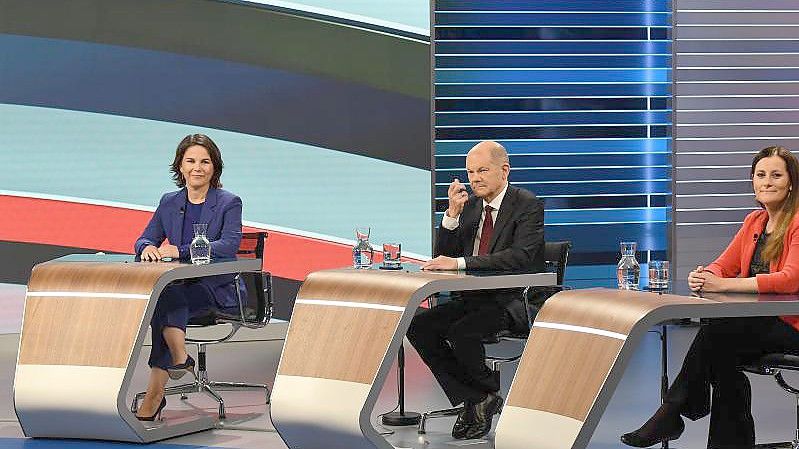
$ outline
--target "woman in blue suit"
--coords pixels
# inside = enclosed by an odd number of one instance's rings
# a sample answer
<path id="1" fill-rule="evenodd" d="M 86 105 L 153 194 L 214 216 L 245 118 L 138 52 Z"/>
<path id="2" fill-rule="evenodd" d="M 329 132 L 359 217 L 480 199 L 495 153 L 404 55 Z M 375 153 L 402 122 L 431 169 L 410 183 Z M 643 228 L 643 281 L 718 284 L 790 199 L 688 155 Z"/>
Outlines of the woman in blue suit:
<path id="1" fill-rule="evenodd" d="M 221 189 L 220 179 L 223 167 L 220 150 L 210 138 L 201 134 L 193 134 L 185 137 L 178 145 L 171 167 L 173 178 L 180 190 L 164 194 L 153 216 L 135 246 L 136 255 L 143 261 L 156 262 L 166 258 L 190 260 L 189 248 L 195 223 L 207 223 L 207 236 L 210 242 L 212 259 L 234 258 L 241 240 L 242 201 L 238 196 Z M 137 419 L 151 421 L 158 417 L 166 404 L 164 389 L 169 378 L 177 379 L 187 372 L 194 373 L 195 360 L 185 351 L 185 329 L 190 317 L 202 314 L 210 309 L 222 309 L 238 306 L 233 275 L 207 277 L 166 287 L 158 300 L 151 323 L 152 333 L 152 349 L 148 364 L 152 368 L 146 394 L 138 411 Z"/>

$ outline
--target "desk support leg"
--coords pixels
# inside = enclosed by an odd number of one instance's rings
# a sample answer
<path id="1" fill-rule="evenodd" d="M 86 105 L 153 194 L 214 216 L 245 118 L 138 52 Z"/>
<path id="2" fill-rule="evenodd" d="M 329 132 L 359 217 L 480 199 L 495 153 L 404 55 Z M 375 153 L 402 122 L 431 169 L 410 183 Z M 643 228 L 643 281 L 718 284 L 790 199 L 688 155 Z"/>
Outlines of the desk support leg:
<path id="1" fill-rule="evenodd" d="M 418 412 L 406 412 L 404 402 L 404 369 L 405 365 L 404 344 L 401 344 L 398 353 L 398 402 L 399 412 L 394 412 L 383 415 L 382 422 L 384 425 L 397 426 L 415 426 L 419 424 L 421 416 Z"/>
<path id="2" fill-rule="evenodd" d="M 661 340 L 661 367 L 662 371 L 661 376 L 661 405 L 665 402 L 666 395 L 668 391 L 669 384 L 668 373 L 668 329 L 666 323 L 661 326 L 660 338 Z M 662 449 L 669 449 L 669 445 L 668 441 L 662 441 Z"/>

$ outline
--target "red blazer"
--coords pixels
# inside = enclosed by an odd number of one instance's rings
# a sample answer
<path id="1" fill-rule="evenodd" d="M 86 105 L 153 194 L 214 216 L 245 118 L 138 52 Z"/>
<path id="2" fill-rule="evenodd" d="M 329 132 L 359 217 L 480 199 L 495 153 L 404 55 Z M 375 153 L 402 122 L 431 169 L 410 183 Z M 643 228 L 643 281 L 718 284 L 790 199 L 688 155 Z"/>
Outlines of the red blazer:
<path id="1" fill-rule="evenodd" d="M 747 215 L 742 226 L 723 253 L 705 269 L 721 277 L 750 277 L 749 270 L 758 237 L 764 231 L 768 216 L 766 210 L 758 210 Z M 799 214 L 797 214 L 789 225 L 784 238 L 784 247 L 779 260 L 770 262 L 770 274 L 756 274 L 758 293 L 794 294 L 799 293 Z M 799 316 L 781 316 L 783 320 L 799 330 Z"/>

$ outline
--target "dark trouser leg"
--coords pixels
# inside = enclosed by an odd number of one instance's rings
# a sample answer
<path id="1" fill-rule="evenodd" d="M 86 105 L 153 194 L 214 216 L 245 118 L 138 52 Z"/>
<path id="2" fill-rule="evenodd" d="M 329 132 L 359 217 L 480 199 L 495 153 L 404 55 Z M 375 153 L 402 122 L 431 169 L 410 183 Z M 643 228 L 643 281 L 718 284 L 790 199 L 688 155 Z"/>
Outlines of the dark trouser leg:
<path id="1" fill-rule="evenodd" d="M 192 283 L 172 284 L 167 286 L 158 299 L 151 322 L 152 347 L 148 362 L 149 366 L 164 369 L 175 364 L 162 333 L 164 327 L 176 327 L 185 331 L 189 318 L 200 311 L 205 310 L 213 306 L 214 301 L 211 293 L 203 284 L 193 282 Z"/>
<path id="2" fill-rule="evenodd" d="M 711 413 L 708 447 L 751 446 L 754 442 L 754 424 L 751 414 L 751 391 L 748 380 L 740 367 L 768 352 L 782 352 L 799 349 L 799 333 L 777 317 L 752 317 L 714 319 L 700 330 L 687 355 L 681 371 L 667 394 L 666 401 L 688 418 L 695 420 Z M 713 391 L 711 400 L 711 386 Z"/>
<path id="3" fill-rule="evenodd" d="M 407 333 L 409 339 L 423 360 L 428 365 L 452 404 L 456 405 L 467 400 L 479 400 L 489 391 L 496 391 L 498 386 L 491 373 L 485 366 L 482 337 L 501 330 L 504 323 L 504 309 L 493 304 L 484 310 L 473 306 L 467 307 L 463 301 L 452 301 L 427 310 L 420 311 L 414 318 Z"/>
<path id="4" fill-rule="evenodd" d="M 482 342 L 485 337 L 495 334 L 508 327 L 506 309 L 492 302 L 482 302 L 477 301 L 466 303 L 467 313 L 450 327 L 447 338 L 451 345 L 453 354 L 459 365 L 466 372 L 472 391 L 467 399 L 474 402 L 482 400 L 487 393 L 494 393 L 498 391 L 500 386 L 498 377 L 486 366 L 485 357 L 485 349 Z"/>
<path id="5" fill-rule="evenodd" d="M 411 322 L 407 335 L 409 340 L 434 375 L 452 404 L 456 405 L 463 401 L 467 393 L 468 388 L 465 384 L 468 380 L 458 365 L 451 348 L 446 339 L 447 332 L 452 323 L 464 315 L 465 311 L 463 301 L 451 301 L 428 309 L 419 309 Z"/>

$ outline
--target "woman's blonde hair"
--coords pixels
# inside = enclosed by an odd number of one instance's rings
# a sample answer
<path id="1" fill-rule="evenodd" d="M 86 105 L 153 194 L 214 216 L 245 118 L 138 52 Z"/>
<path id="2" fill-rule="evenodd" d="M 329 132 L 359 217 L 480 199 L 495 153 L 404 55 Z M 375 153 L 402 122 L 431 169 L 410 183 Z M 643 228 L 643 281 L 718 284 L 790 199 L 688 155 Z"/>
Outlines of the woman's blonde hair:
<path id="1" fill-rule="evenodd" d="M 757 163 L 764 158 L 776 156 L 781 158 L 785 162 L 790 182 L 790 188 L 788 194 L 781 207 L 781 214 L 774 228 L 762 253 L 762 259 L 765 261 L 771 261 L 778 260 L 782 254 L 783 250 L 785 234 L 797 210 L 797 190 L 793 190 L 792 186 L 796 186 L 799 181 L 799 162 L 795 156 L 786 148 L 779 146 L 771 146 L 761 150 L 754 156 L 751 167 L 750 175 L 750 179 L 754 178 L 755 170 Z"/>

